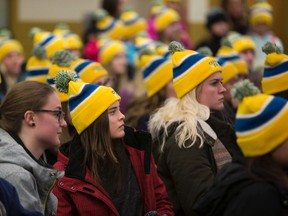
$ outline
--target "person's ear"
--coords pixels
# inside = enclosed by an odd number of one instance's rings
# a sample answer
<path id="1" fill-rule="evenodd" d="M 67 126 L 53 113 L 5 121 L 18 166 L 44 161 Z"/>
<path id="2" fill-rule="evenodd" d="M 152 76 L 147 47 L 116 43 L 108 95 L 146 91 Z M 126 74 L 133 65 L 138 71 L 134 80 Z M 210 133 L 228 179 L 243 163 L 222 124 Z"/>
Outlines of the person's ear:
<path id="1" fill-rule="evenodd" d="M 35 115 L 33 111 L 29 110 L 25 112 L 24 115 L 24 122 L 28 125 L 32 127 L 36 126 L 35 125 Z"/>

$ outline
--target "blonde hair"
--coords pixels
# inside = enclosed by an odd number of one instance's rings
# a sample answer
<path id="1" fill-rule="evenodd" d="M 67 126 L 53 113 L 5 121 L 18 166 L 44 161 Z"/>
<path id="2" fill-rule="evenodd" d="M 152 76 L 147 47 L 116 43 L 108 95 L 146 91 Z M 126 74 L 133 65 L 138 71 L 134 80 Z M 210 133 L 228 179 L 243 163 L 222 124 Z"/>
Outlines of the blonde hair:
<path id="1" fill-rule="evenodd" d="M 167 99 L 165 105 L 157 110 L 151 117 L 149 121 L 148 128 L 152 136 L 153 141 L 160 143 L 161 147 L 161 151 L 163 151 L 166 139 L 168 136 L 168 128 L 174 123 L 178 123 L 177 127 L 175 131 L 176 136 L 175 137 L 178 144 L 179 148 L 189 148 L 194 145 L 198 137 L 200 140 L 200 148 L 204 142 L 203 137 L 203 133 L 197 129 L 197 123 L 199 119 L 206 121 L 210 115 L 210 111 L 208 107 L 199 103 L 196 98 L 196 88 L 187 94 L 180 99 L 176 98 L 171 98 Z M 189 144 L 186 143 L 187 139 L 193 141 Z M 163 130 L 163 135 L 159 136 L 162 132 Z"/>

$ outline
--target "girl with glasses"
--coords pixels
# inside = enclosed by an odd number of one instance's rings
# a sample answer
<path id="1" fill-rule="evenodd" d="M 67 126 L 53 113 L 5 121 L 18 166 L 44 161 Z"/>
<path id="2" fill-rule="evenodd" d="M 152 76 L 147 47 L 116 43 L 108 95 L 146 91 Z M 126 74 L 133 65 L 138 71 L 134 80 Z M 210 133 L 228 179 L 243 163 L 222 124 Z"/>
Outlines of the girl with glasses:
<path id="1" fill-rule="evenodd" d="M 12 184 L 16 189 L 19 195 L 21 204 L 29 210 L 35 210 L 47 215 L 55 214 L 57 205 L 57 198 L 51 193 L 51 189 L 57 177 L 62 176 L 61 172 L 57 171 L 43 161 L 41 157 L 46 149 L 57 147 L 60 145 L 60 137 L 62 130 L 66 126 L 59 98 L 55 90 L 47 84 L 34 81 L 23 81 L 15 85 L 6 96 L 0 108 L 0 138 L 0 176 Z"/>

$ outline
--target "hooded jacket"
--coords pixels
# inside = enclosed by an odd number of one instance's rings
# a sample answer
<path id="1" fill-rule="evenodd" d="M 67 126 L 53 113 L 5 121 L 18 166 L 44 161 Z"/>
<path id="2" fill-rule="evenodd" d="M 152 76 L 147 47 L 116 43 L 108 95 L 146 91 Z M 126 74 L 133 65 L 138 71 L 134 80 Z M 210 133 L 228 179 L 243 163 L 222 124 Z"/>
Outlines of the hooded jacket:
<path id="1" fill-rule="evenodd" d="M 27 150 L 20 139 L 16 134 L 12 136 L 4 130 L 0 128 L 0 177 L 1 177 L 11 183 L 16 189 L 20 199 L 20 201 L 24 208 L 33 211 L 39 211 L 46 215 L 56 215 L 57 199 L 51 192 L 54 183 L 57 178 L 64 174 L 63 173 L 42 164 L 34 158 L 31 153 Z"/>
<path id="2" fill-rule="evenodd" d="M 203 198 L 194 206 L 198 216 L 243 216 L 241 215 L 250 216 L 258 215 L 265 216 L 275 216 L 273 215 L 281 216 L 288 215 L 288 190 L 273 182 L 261 180 L 256 180 L 249 176 L 246 170 L 245 161 L 239 159 L 223 168 L 221 171 L 214 184 Z"/>
<path id="3" fill-rule="evenodd" d="M 65 170 L 65 176 L 57 181 L 57 183 L 54 187 L 53 192 L 58 198 L 58 204 L 57 215 L 91 215 L 95 214 L 99 215 L 120 216 L 115 206 L 111 200 L 108 193 L 103 186 L 93 179 L 90 171 L 86 166 L 82 164 L 83 158 L 83 151 L 81 151 L 81 145 L 79 137 L 75 136 L 72 142 L 62 145 L 59 150 L 58 155 L 58 162 L 54 165 L 56 169 Z M 131 128 L 125 127 L 125 148 L 128 153 L 139 187 L 143 201 L 143 215 L 153 212 L 158 212 L 159 215 L 165 215 L 170 216 L 174 215 L 171 204 L 168 200 L 168 197 L 165 186 L 157 174 L 156 167 L 153 159 L 151 156 L 151 137 L 146 133 L 140 131 L 136 132 Z"/>

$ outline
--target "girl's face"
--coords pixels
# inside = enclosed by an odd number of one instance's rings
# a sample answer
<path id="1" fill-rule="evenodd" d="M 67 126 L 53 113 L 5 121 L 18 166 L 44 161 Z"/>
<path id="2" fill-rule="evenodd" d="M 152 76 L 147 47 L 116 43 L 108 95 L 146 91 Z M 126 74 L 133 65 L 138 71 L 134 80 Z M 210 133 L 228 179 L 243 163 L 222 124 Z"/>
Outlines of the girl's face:
<path id="1" fill-rule="evenodd" d="M 23 63 L 24 59 L 22 55 L 19 53 L 15 51 L 11 52 L 10 52 L 3 58 L 2 62 L 6 69 L 8 74 L 12 76 L 19 76 L 21 72 L 21 67 Z"/>
<path id="2" fill-rule="evenodd" d="M 62 129 L 67 126 L 66 122 L 64 119 L 64 113 L 62 110 L 60 101 L 57 93 L 55 92 L 48 96 L 47 103 L 41 109 L 34 111 L 35 114 L 33 118 L 34 118 L 35 127 L 35 136 L 38 141 L 39 144 L 43 146 L 44 149 L 52 148 L 57 147 L 60 145 L 60 137 L 62 133 Z"/>
<path id="3" fill-rule="evenodd" d="M 113 103 L 108 109 L 109 127 L 110 135 L 112 139 L 116 139 L 123 138 L 125 134 L 124 129 L 124 122 L 125 116 L 121 113 L 120 108 L 120 103 L 121 102 L 117 101 Z"/>
<path id="4" fill-rule="evenodd" d="M 127 63 L 126 54 L 124 52 L 120 52 L 115 55 L 111 61 L 111 69 L 115 75 L 122 75 L 126 73 L 127 69 Z"/>
<path id="5" fill-rule="evenodd" d="M 176 41 L 181 41 L 182 34 L 181 29 L 179 22 L 174 22 L 170 24 L 163 30 L 163 34 L 167 36 L 164 36 L 171 41 L 175 40 Z"/>
<path id="6" fill-rule="evenodd" d="M 253 64 L 255 57 L 255 51 L 252 49 L 246 49 L 242 51 L 239 54 L 240 57 L 246 62 L 249 69 L 251 70 L 253 66 Z"/>
<path id="7" fill-rule="evenodd" d="M 211 109 L 214 110 L 222 110 L 224 107 L 224 103 L 223 105 L 224 99 L 224 94 L 226 91 L 221 82 L 222 82 L 222 76 L 220 72 L 216 72 L 210 76 L 197 88 L 196 95 L 197 99 L 199 103 L 205 105 Z"/>

